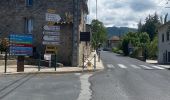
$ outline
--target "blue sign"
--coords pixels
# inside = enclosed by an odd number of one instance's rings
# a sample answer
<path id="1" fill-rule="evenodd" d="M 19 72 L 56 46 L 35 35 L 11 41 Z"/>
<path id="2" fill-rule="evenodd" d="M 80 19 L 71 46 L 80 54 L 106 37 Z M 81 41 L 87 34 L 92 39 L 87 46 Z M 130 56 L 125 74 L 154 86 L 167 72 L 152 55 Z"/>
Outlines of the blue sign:
<path id="1" fill-rule="evenodd" d="M 32 44 L 33 40 L 33 39 L 32 35 L 22 34 L 11 34 L 9 38 L 10 38 L 10 53 L 11 55 L 22 56 L 32 56 L 33 52 Z"/>

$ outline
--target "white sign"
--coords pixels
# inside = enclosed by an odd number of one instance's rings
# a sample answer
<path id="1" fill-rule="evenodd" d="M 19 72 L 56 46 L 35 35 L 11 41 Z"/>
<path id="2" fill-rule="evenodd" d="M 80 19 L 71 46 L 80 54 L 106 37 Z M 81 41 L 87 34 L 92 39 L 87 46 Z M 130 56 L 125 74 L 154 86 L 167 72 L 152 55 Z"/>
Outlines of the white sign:
<path id="1" fill-rule="evenodd" d="M 60 41 L 60 36 L 54 36 L 46 35 L 42 38 L 46 41 Z"/>
<path id="2" fill-rule="evenodd" d="M 60 26 L 51 26 L 45 25 L 44 28 L 44 30 L 49 31 L 60 31 Z"/>
<path id="3" fill-rule="evenodd" d="M 47 60 L 51 60 L 51 54 L 44 54 L 44 59 Z"/>
<path id="4" fill-rule="evenodd" d="M 54 35 L 59 36 L 60 34 L 60 32 L 50 32 L 44 31 L 43 34 L 46 35 Z"/>
<path id="5" fill-rule="evenodd" d="M 59 22 L 61 19 L 61 17 L 57 14 L 46 13 L 46 21 L 57 22 Z"/>
<path id="6" fill-rule="evenodd" d="M 55 42 L 43 41 L 43 44 L 46 45 L 60 45 L 60 42 Z"/>

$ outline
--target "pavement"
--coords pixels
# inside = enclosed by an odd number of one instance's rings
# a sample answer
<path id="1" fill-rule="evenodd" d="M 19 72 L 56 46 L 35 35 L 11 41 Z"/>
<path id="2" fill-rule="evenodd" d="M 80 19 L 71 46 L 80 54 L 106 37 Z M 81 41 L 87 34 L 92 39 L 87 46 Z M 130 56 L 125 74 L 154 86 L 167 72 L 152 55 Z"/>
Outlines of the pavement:
<path id="1" fill-rule="evenodd" d="M 68 73 L 83 72 L 89 72 L 94 71 L 93 65 L 94 65 L 94 55 L 96 55 L 96 69 L 94 70 L 98 71 L 104 69 L 103 63 L 100 59 L 100 63 L 98 60 L 98 54 L 97 56 L 96 52 L 92 52 L 85 64 L 86 65 L 88 60 L 91 60 L 91 64 L 92 64 L 91 66 L 87 66 L 83 69 L 82 67 L 75 67 L 69 66 L 57 67 L 55 72 L 55 68 L 50 67 L 46 67 L 42 66 L 41 67 L 40 71 L 38 71 L 38 66 L 30 65 L 24 65 L 24 72 L 17 72 L 17 65 L 7 65 L 7 71 L 8 72 L 4 73 L 5 68 L 4 65 L 1 65 L 0 68 L 0 75 L 5 74 L 24 74 L 28 73 L 26 74 L 31 73 Z"/>

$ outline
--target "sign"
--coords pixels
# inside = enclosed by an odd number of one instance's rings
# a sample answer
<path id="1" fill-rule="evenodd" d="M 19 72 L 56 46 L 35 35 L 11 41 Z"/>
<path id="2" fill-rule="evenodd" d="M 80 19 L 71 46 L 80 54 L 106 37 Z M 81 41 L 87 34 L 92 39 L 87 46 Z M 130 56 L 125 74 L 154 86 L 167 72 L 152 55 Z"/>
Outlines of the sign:
<path id="1" fill-rule="evenodd" d="M 57 14 L 46 13 L 46 21 L 57 22 L 59 22 L 61 19 L 61 17 Z"/>
<path id="2" fill-rule="evenodd" d="M 56 46 L 51 46 L 47 45 L 46 48 L 45 53 L 48 54 L 56 54 L 58 49 Z"/>
<path id="3" fill-rule="evenodd" d="M 51 54 L 44 54 L 44 59 L 47 60 L 51 60 Z"/>
<path id="4" fill-rule="evenodd" d="M 60 40 L 60 36 L 55 36 L 45 35 L 43 38 L 43 40 L 48 41 L 59 41 Z"/>
<path id="5" fill-rule="evenodd" d="M 55 13 L 57 12 L 53 9 L 47 9 L 47 12 L 50 13 Z"/>
<path id="6" fill-rule="evenodd" d="M 60 42 L 53 42 L 49 41 L 51 42 L 47 41 L 43 41 L 43 44 L 46 45 L 60 45 Z"/>
<path id="7" fill-rule="evenodd" d="M 44 28 L 44 30 L 49 31 L 60 31 L 60 26 L 50 26 L 46 25 L 42 28 Z"/>
<path id="8" fill-rule="evenodd" d="M 80 32 L 80 41 L 90 41 L 90 32 Z"/>
<path id="9" fill-rule="evenodd" d="M 60 34 L 60 32 L 50 32 L 44 31 L 43 34 L 46 35 L 54 35 L 59 36 Z"/>
<path id="10" fill-rule="evenodd" d="M 32 35 L 17 34 L 11 34 L 9 38 L 10 38 L 10 46 L 9 50 L 10 48 L 10 53 L 11 55 L 24 56 L 31 56 L 33 52 L 32 44 L 33 40 Z"/>

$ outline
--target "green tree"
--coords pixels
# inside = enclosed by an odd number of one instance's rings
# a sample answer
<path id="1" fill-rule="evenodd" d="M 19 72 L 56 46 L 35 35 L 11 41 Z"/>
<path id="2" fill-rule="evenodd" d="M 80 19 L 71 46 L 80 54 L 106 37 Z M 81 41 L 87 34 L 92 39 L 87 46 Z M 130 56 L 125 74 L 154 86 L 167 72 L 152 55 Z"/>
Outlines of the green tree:
<path id="1" fill-rule="evenodd" d="M 145 32 L 149 34 L 150 39 L 152 42 L 153 38 L 157 35 L 157 28 L 161 23 L 157 14 L 156 13 L 153 15 L 148 15 L 150 16 L 146 17 L 145 22 L 142 26 L 141 32 Z"/>
<path id="2" fill-rule="evenodd" d="M 130 32 L 128 33 L 123 37 L 122 42 L 122 49 L 125 56 L 129 55 L 129 51 L 130 53 L 129 49 L 129 45 L 131 45 L 134 50 L 133 50 L 132 52 L 133 55 L 133 51 L 134 51 L 135 55 L 134 53 L 134 56 L 138 56 L 138 53 L 141 51 L 143 54 L 143 56 L 146 50 L 147 50 L 146 48 L 150 41 L 149 35 L 145 32 L 140 33 L 136 32 L 138 33 L 134 33 Z"/>
<path id="3" fill-rule="evenodd" d="M 92 36 L 91 43 L 92 41 L 92 46 L 95 50 L 96 49 L 101 45 L 99 44 L 103 44 L 107 39 L 107 36 L 106 29 L 103 24 L 103 23 L 97 20 L 92 20 L 91 26 Z"/>
<path id="4" fill-rule="evenodd" d="M 153 59 L 157 58 L 158 48 L 158 36 L 157 36 L 152 40 L 154 41 L 150 41 L 152 42 L 147 46 L 148 52 L 148 54 L 149 58 Z"/>

